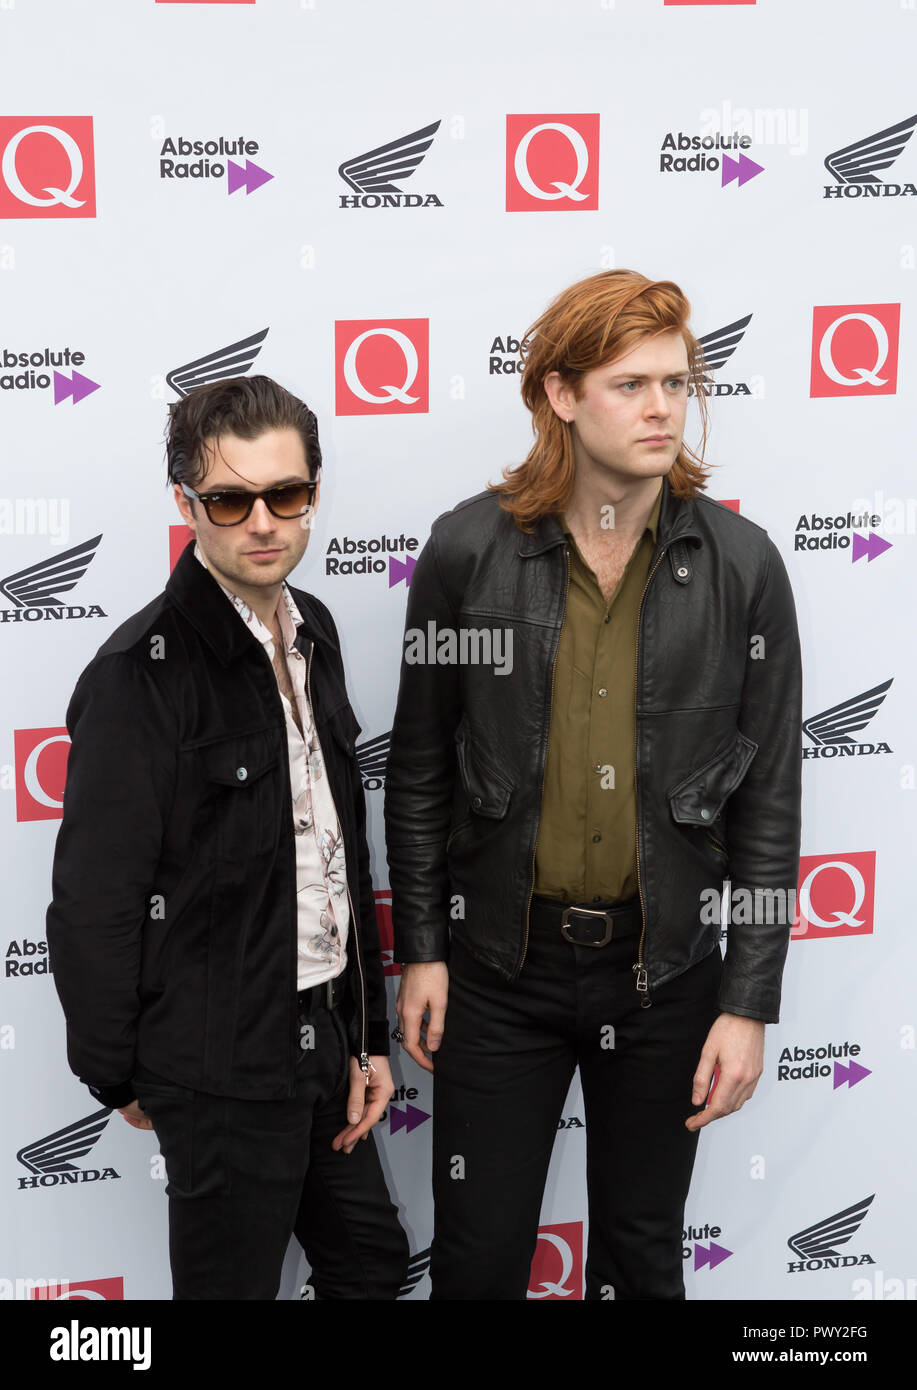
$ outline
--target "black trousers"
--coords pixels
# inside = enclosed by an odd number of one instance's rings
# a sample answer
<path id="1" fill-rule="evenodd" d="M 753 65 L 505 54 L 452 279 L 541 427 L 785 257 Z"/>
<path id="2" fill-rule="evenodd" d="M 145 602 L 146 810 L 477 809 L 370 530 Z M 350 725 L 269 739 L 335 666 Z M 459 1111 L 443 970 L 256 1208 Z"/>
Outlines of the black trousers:
<path id="1" fill-rule="evenodd" d="M 641 1008 L 635 988 L 636 937 L 613 940 L 600 949 L 569 944 L 555 927 L 534 918 L 523 972 L 510 984 L 454 942 L 450 962 L 450 989 L 443 1042 L 435 1057 L 433 1160 L 435 1227 L 431 1267 L 434 1299 L 525 1299 L 550 1157 L 569 1084 L 579 1064 L 585 1109 L 589 1230 L 585 1298 L 683 1300 L 682 1228 L 698 1135 L 685 1129 L 685 1120 L 700 1109 L 691 1104 L 692 1080 L 706 1036 L 717 1015 L 716 997 L 722 965 L 719 948 L 679 977 L 653 991 L 651 1007 Z"/>
<path id="2" fill-rule="evenodd" d="M 291 1233 L 296 1235 L 312 1267 L 311 1284 L 317 1299 L 395 1299 L 406 1272 L 409 1246 L 389 1196 L 372 1133 L 348 1155 L 331 1150 L 331 1139 L 346 1126 L 348 1050 L 339 1013 L 315 1006 L 303 1018 L 314 1027 L 313 1046 L 301 1051 L 294 1097 L 272 1101 L 248 1101 L 185 1090 L 142 1070 L 134 1075 L 138 1100 L 153 1122 L 167 1169 L 173 1298 L 179 1300 L 274 1299 L 277 1294 L 284 1257 Z"/>

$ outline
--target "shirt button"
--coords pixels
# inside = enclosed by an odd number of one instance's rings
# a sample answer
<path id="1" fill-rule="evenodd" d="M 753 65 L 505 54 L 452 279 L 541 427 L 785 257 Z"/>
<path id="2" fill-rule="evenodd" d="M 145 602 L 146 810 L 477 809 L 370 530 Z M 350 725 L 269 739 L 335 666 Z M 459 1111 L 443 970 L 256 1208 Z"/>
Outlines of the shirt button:
<path id="1" fill-rule="evenodd" d="M 601 840 L 601 834 L 596 833 L 592 837 L 593 843 L 599 843 Z"/>
<path id="2" fill-rule="evenodd" d="M 602 687 L 598 691 L 598 695 L 603 698 L 606 697 L 608 693 L 607 688 Z"/>
<path id="3" fill-rule="evenodd" d="M 603 765 L 599 764 L 594 765 L 595 773 L 601 773 L 603 769 Z"/>
<path id="4" fill-rule="evenodd" d="M 244 782 L 247 778 L 248 774 L 247 769 L 243 766 L 241 766 L 236 769 L 236 777 L 240 782 Z"/>
<path id="5" fill-rule="evenodd" d="M 601 897 L 598 895 L 594 895 L 592 899 L 593 903 L 597 903 L 601 901 Z"/>

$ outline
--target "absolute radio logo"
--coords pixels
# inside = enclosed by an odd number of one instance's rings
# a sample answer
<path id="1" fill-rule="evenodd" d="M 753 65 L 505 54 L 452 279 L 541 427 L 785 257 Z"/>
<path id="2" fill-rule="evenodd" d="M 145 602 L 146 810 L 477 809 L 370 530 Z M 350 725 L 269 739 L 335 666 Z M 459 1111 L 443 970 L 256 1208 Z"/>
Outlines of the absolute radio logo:
<path id="1" fill-rule="evenodd" d="M 381 575 L 387 573 L 389 590 L 402 582 L 408 587 L 417 561 L 410 552 L 416 550 L 420 543 L 418 538 L 400 533 L 396 538 L 385 534 L 376 537 L 355 539 L 348 536 L 332 536 L 326 545 L 325 572 L 327 576 Z M 402 554 L 406 555 L 404 559 L 397 558 Z M 381 557 L 387 553 L 387 561 Z"/>
<path id="2" fill-rule="evenodd" d="M 335 322 L 335 412 L 337 416 L 378 414 L 427 413 L 429 408 L 429 319 L 391 319 L 387 320 L 344 320 Z"/>
<path id="3" fill-rule="evenodd" d="M 813 310 L 813 332 L 810 387 L 810 397 L 861 396 L 887 395 L 896 393 L 900 315 L 900 304 L 884 304 L 816 306 Z"/>
<path id="4" fill-rule="evenodd" d="M 95 218 L 96 198 L 92 117 L 18 117 L 0 116 L 0 219 L 71 218 Z"/>
<path id="5" fill-rule="evenodd" d="M 102 1169 L 79 1167 L 76 1161 L 86 1156 L 94 1146 L 105 1128 L 112 1112 L 106 1107 L 72 1124 L 26 1146 L 17 1153 L 16 1158 L 28 1171 L 31 1176 L 18 1178 L 18 1190 L 24 1190 L 121 1178 L 111 1166 Z"/>
<path id="6" fill-rule="evenodd" d="M 173 369 L 166 374 L 166 382 L 178 396 L 184 397 L 197 388 L 214 382 L 244 375 L 250 370 L 261 349 L 270 328 L 266 328 L 245 338 L 211 351 L 200 357 Z"/>
<path id="7" fill-rule="evenodd" d="M 800 861 L 800 880 L 796 907 L 790 939 L 819 939 L 871 935 L 874 930 L 874 913 L 876 856 L 875 851 L 861 851 L 833 855 L 803 856 Z"/>
<path id="8" fill-rule="evenodd" d="M 744 381 L 730 382 L 713 380 L 713 374 L 722 368 L 740 345 L 753 315 L 749 314 L 744 317 L 697 339 L 699 353 L 703 362 L 704 373 L 700 389 L 703 396 L 743 396 L 761 395 L 759 379 L 751 385 Z M 697 394 L 693 384 L 689 383 L 688 396 Z"/>
<path id="9" fill-rule="evenodd" d="M 14 751 L 17 822 L 54 819 L 62 819 L 63 797 L 70 743 L 66 727 L 14 730 Z"/>
<path id="10" fill-rule="evenodd" d="M 822 1219 L 811 1226 L 790 1237 L 786 1243 L 799 1260 L 788 1262 L 787 1272 L 805 1272 L 876 1263 L 870 1254 L 853 1255 L 842 1250 L 859 1231 L 875 1195 L 875 1193 L 844 1210 Z"/>
<path id="11" fill-rule="evenodd" d="M 191 139 L 182 134 L 176 138 L 168 137 L 164 139 L 159 152 L 159 176 L 161 180 L 196 181 L 222 181 L 225 177 L 227 194 L 232 195 L 242 187 L 249 196 L 275 176 L 250 157 L 261 153 L 259 141 L 241 135 L 209 137 Z"/>
<path id="12" fill-rule="evenodd" d="M 392 1102 L 400 1102 L 402 1104 L 390 1103 L 387 1111 L 383 1112 L 382 1119 L 389 1118 L 389 1133 L 393 1135 L 403 1130 L 407 1135 L 430 1119 L 430 1114 L 415 1106 L 411 1102 L 419 1097 L 419 1088 L 402 1084 L 393 1094 Z"/>
<path id="13" fill-rule="evenodd" d="M 56 406 L 69 400 L 74 406 L 99 389 L 100 384 L 75 369 L 85 364 L 85 354 L 68 346 L 56 349 L 47 347 L 22 351 L 5 346 L 0 351 L 0 391 L 41 391 L 53 388 L 53 402 Z M 68 367 L 71 373 L 58 372 L 57 367 Z"/>
<path id="14" fill-rule="evenodd" d="M 884 742 L 859 742 L 855 736 L 871 722 L 884 700 L 894 678 L 883 682 L 803 721 L 802 728 L 813 747 L 803 746 L 802 754 L 804 759 L 831 758 L 892 753 L 890 746 Z"/>
<path id="15" fill-rule="evenodd" d="M 780 1052 L 777 1070 L 777 1081 L 793 1081 L 832 1078 L 832 1089 L 836 1091 L 845 1086 L 850 1089 L 871 1074 L 871 1070 L 854 1060 L 862 1051 L 859 1043 L 844 1040 L 843 1042 L 830 1042 L 813 1046 L 787 1045 Z"/>
<path id="16" fill-rule="evenodd" d="M 845 513 L 833 514 L 810 513 L 801 515 L 795 525 L 794 551 L 821 554 L 827 551 L 849 551 L 852 564 L 865 557 L 868 564 L 892 547 L 892 543 L 876 533 L 872 528 L 882 524 L 881 513 L 849 510 Z"/>
<path id="17" fill-rule="evenodd" d="M 599 145 L 600 116 L 596 113 L 555 115 L 506 115 L 506 211 L 593 211 L 598 209 Z"/>
<path id="18" fill-rule="evenodd" d="M 739 188 L 764 171 L 764 167 L 743 152 L 752 146 L 752 136 L 740 131 L 724 131 L 697 133 L 679 130 L 666 132 L 660 144 L 659 171 L 665 174 L 720 174 L 720 186 L 725 187 L 735 181 Z"/>
<path id="19" fill-rule="evenodd" d="M 527 1300 L 560 1300 L 581 1301 L 583 1297 L 583 1223 L 579 1221 L 539 1227 L 536 1247 L 530 1270 Z"/>
<path id="20" fill-rule="evenodd" d="M 682 1256 L 685 1261 L 693 1258 L 693 1272 L 706 1268 L 711 1271 L 735 1253 L 718 1242 L 723 1230 L 720 1226 L 708 1223 L 702 1224 L 688 1224 L 683 1230 L 683 1239 Z"/>
<path id="21" fill-rule="evenodd" d="M 524 369 L 524 363 L 521 353 L 521 340 L 510 333 L 504 336 L 498 335 L 493 338 L 489 352 L 488 375 L 505 375 L 516 374 L 521 375 Z"/>
<path id="22" fill-rule="evenodd" d="M 917 124 L 917 114 L 896 124 L 864 137 L 829 154 L 823 162 L 836 183 L 824 186 L 824 198 L 851 198 L 905 196 L 917 196 L 917 188 L 913 182 L 885 182 L 879 174 L 891 166 L 902 152 L 910 139 Z"/>
<path id="23" fill-rule="evenodd" d="M 4 967 L 5 978 L 20 978 L 52 974 L 49 960 L 47 942 L 23 938 L 10 940 L 5 954 Z"/>
<path id="24" fill-rule="evenodd" d="M 403 192 L 399 183 L 414 174 L 430 147 L 441 122 L 437 121 L 390 142 L 350 158 L 339 166 L 339 175 L 353 192 L 339 197 L 341 208 L 398 208 L 443 207 L 442 202 L 435 193 Z"/>
<path id="25" fill-rule="evenodd" d="M 48 558 L 0 579 L 0 594 L 14 605 L 0 610 L 0 623 L 53 621 L 65 619 L 101 617 L 107 616 L 99 605 L 68 605 L 61 596 L 76 586 L 88 567 L 102 538 L 101 534 L 76 547 Z"/>

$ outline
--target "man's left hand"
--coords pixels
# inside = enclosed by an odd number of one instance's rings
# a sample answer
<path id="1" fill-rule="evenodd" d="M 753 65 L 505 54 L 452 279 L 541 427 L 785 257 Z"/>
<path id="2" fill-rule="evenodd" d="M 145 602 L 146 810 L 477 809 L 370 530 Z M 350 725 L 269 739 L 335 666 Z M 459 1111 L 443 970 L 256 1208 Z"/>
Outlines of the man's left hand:
<path id="1" fill-rule="evenodd" d="M 350 1057 L 350 1079 L 346 1110 L 350 1124 L 332 1140 L 332 1148 L 350 1154 L 358 1141 L 366 1138 L 370 1130 L 381 1117 L 395 1090 L 387 1056 L 369 1056 L 369 1078 L 361 1070 L 357 1057 Z"/>
<path id="2" fill-rule="evenodd" d="M 693 1081 L 692 1104 L 701 1105 L 708 1093 L 716 1066 L 720 1068 L 717 1083 L 706 1109 L 702 1113 L 689 1117 L 685 1123 L 689 1130 L 697 1130 L 722 1116 L 738 1110 L 752 1095 L 763 1070 L 765 1024 L 761 1021 L 723 1012 L 716 1020 L 707 1036 Z"/>

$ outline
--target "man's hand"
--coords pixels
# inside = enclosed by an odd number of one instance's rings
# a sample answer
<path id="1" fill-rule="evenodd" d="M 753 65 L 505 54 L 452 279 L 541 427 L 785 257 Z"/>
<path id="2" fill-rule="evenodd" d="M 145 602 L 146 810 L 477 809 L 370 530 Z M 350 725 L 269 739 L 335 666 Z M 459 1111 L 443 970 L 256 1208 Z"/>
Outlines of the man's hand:
<path id="1" fill-rule="evenodd" d="M 707 1036 L 693 1081 L 692 1102 L 696 1106 L 703 1102 L 709 1090 L 715 1067 L 720 1067 L 717 1083 L 706 1109 L 700 1114 L 689 1117 L 685 1123 L 689 1130 L 697 1130 L 714 1120 L 739 1109 L 752 1095 L 763 1070 L 765 1024 L 759 1020 L 723 1013 L 716 1019 Z"/>
<path id="2" fill-rule="evenodd" d="M 428 1071 L 433 1072 L 432 1054 L 439 1048 L 443 1035 L 448 996 L 448 967 L 444 961 L 413 963 L 404 965 L 396 1008 L 399 1027 L 404 1035 L 403 1047 L 418 1065 Z"/>
<path id="3" fill-rule="evenodd" d="M 120 1108 L 119 1112 L 129 1124 L 136 1128 L 149 1130 L 153 1128 L 152 1122 L 141 1108 L 138 1102 L 134 1100 L 128 1106 Z"/>
<path id="4" fill-rule="evenodd" d="M 369 1056 L 369 1078 L 361 1070 L 357 1057 L 350 1057 L 350 1080 L 347 1107 L 349 1125 L 332 1140 L 332 1149 L 350 1154 L 358 1141 L 366 1138 L 370 1130 L 381 1117 L 395 1090 L 387 1056 Z"/>

